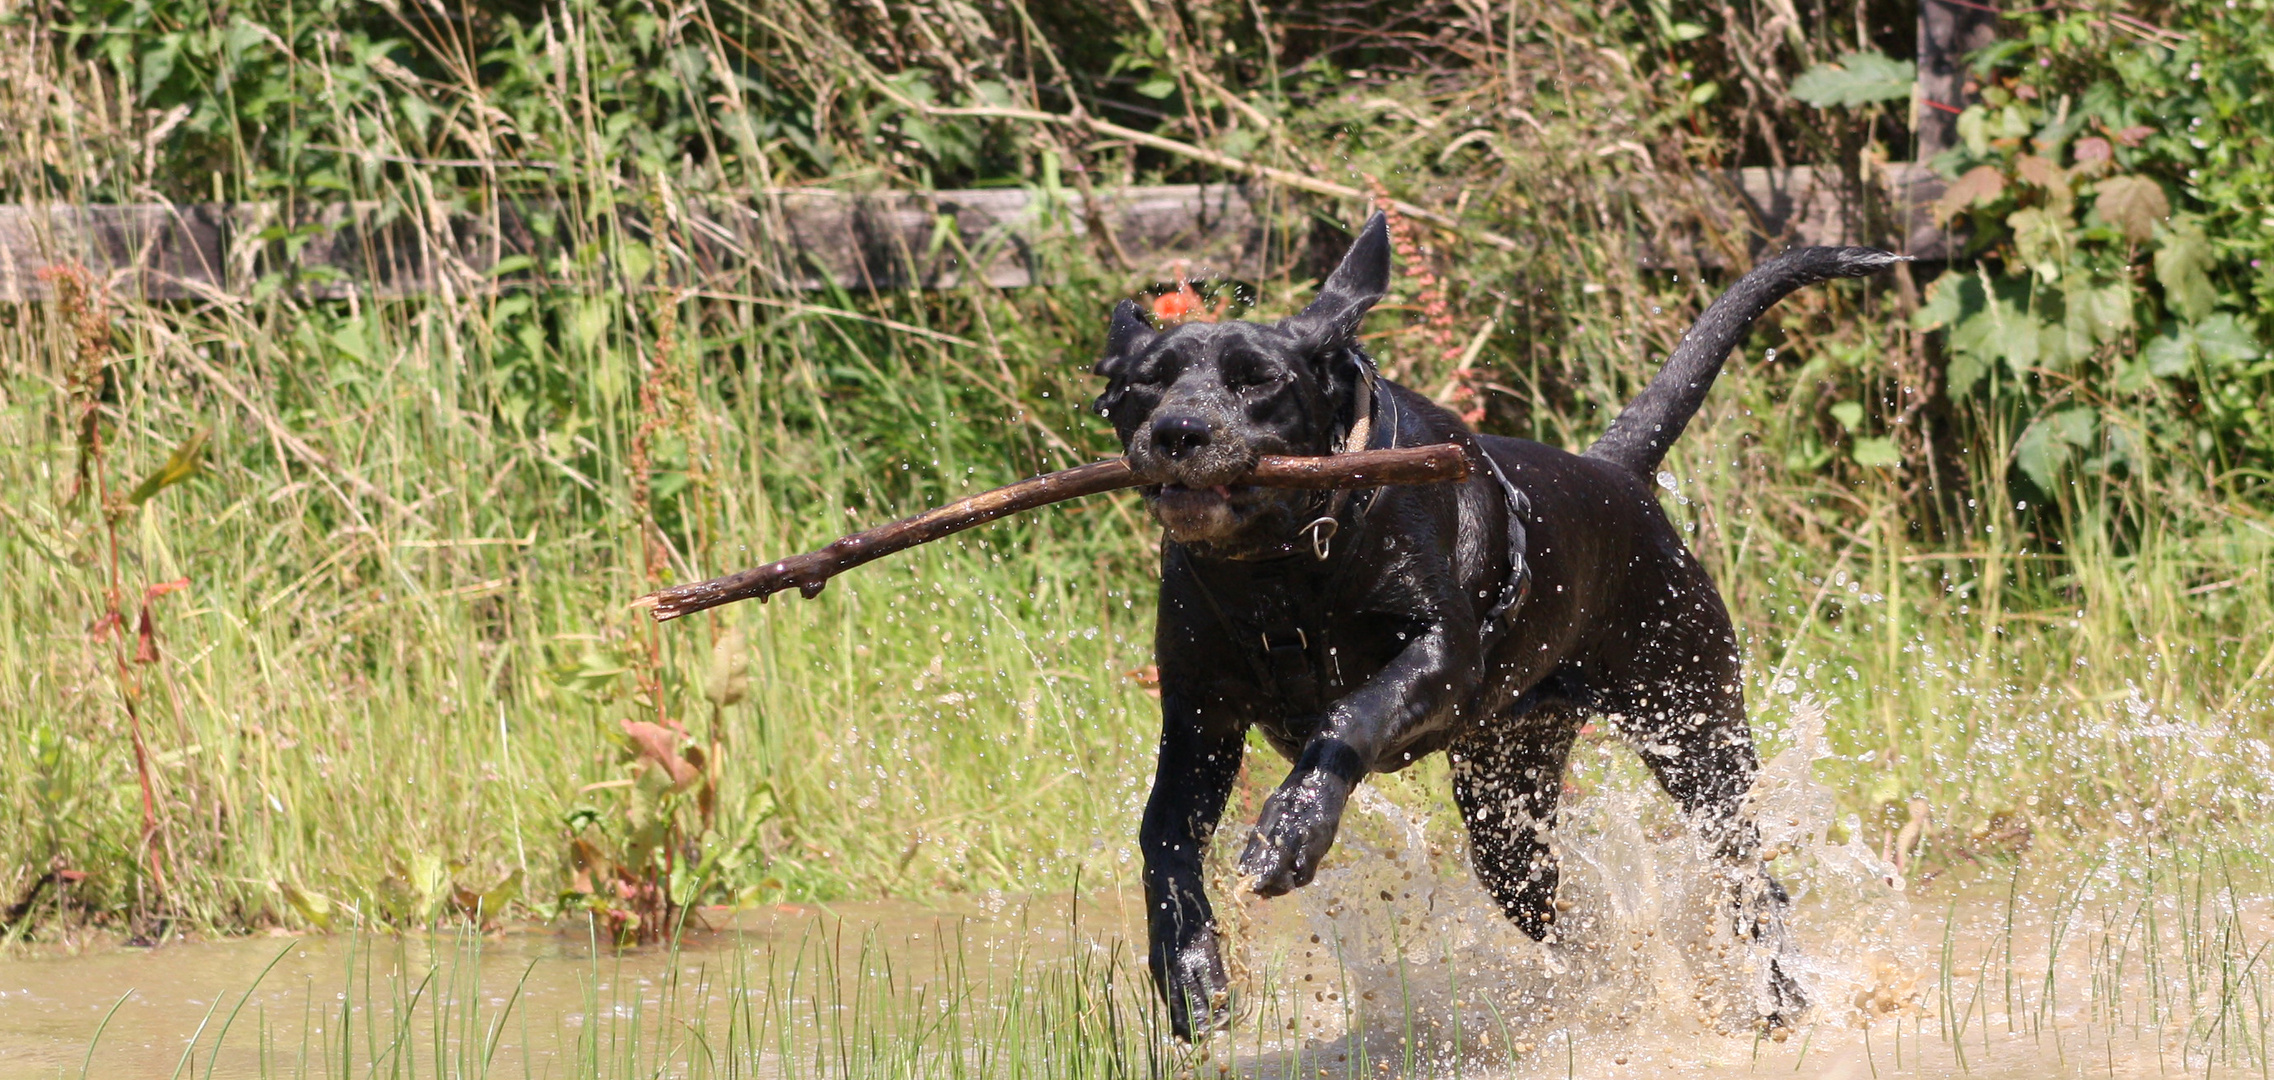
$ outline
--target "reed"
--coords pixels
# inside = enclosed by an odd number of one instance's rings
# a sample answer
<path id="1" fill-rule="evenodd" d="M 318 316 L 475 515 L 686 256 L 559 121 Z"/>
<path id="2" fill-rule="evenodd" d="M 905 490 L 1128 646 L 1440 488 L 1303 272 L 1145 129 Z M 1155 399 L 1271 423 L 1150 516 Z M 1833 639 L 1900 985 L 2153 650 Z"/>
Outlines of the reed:
<path id="1" fill-rule="evenodd" d="M 64 936 L 90 924 L 209 930 L 563 916 L 609 905 L 580 841 L 678 904 L 1063 890 L 1079 875 L 1125 875 L 1155 725 L 1148 684 L 1153 532 L 1127 494 L 1009 520 L 847 575 L 819 601 L 725 611 L 649 633 L 628 603 L 663 578 L 693 581 L 1114 448 L 1084 405 L 1109 303 L 1165 275 L 1122 262 L 1103 238 L 1038 251 L 1057 277 L 1036 289 L 784 293 L 782 266 L 697 269 L 665 223 L 692 198 L 763 200 L 787 185 L 1104 184 L 1223 175 L 1179 150 L 1085 143 L 986 109 L 1068 107 L 1053 69 L 1093 105 L 1152 109 L 1168 141 L 1298 172 L 1340 160 L 1454 223 L 1416 236 L 1436 286 L 1405 285 L 1368 326 L 1372 348 L 1426 391 L 1451 386 L 1489 429 L 1583 447 L 1712 293 L 1714 272 L 1688 254 L 1646 270 L 1645 250 L 1696 252 L 1731 240 L 1687 177 L 1743 140 L 1662 64 L 1695 36 L 1627 13 L 1488 3 L 1477 47 L 1334 52 L 1236 4 L 1200 4 L 1234 47 L 1218 57 L 1169 16 L 1005 8 L 1002 28 L 910 3 L 879 24 L 792 0 L 699 3 L 667 13 L 593 0 L 435 21 L 410 8 L 250 4 L 212 35 L 189 5 L 27 7 L 0 26 L 0 125 L 27 135 L 0 152 L 0 199 L 90 202 L 140 198 L 371 202 L 429 240 L 451 212 L 510 204 L 538 210 L 561 256 L 487 277 L 442 266 L 429 295 L 378 299 L 280 269 L 314 224 L 280 223 L 237 290 L 179 304 L 105 294 L 110 357 L 95 397 L 73 396 L 77 332 L 53 304 L 0 309 L 0 535 L 13 574 L 0 606 L 0 733 L 40 752 L 0 756 L 0 796 L 34 811 L 0 818 L 0 900 L 26 899 L 9 933 Z M 1763 741 L 1773 751 L 1801 698 L 1826 705 L 1833 757 L 1818 764 L 1857 833 L 1916 880 L 2114 833 L 2241 836 L 2268 818 L 2268 679 L 2274 671 L 2274 525 L 2230 458 L 2175 456 L 2165 470 L 2103 468 L 2049 499 L 2009 482 L 2006 461 L 2046 400 L 2038 389 L 1947 400 L 1928 414 L 1882 406 L 1915 366 L 1941 357 L 1892 295 L 1842 287 L 1795 298 L 1737 359 L 1660 483 L 1740 620 Z M 77 405 L 93 400 L 117 483 L 189 471 L 115 517 L 122 580 L 189 583 L 160 606 L 124 712 L 113 649 L 88 628 L 117 586 L 105 568 L 110 520 L 71 500 Z M 1279 192 L 1272 242 L 1294 249 L 1317 220 L 1357 220 L 1371 200 Z M 1769 123 L 1852 142 L 1886 126 L 1862 113 L 1807 120 L 1755 102 Z M 1295 311 L 1311 285 L 1297 264 L 1248 288 L 1257 318 Z M 1807 64 L 1834 56 L 1846 15 L 1800 30 Z M 661 715 L 682 733 L 655 753 L 624 725 Z M 703 748 L 701 795 L 666 758 Z M 1519 224 L 1528 242 L 1508 251 L 1477 237 Z M 1858 441 L 1884 437 L 1908 455 L 1891 465 Z M 132 746 L 147 743 L 148 818 Z M 85 876 L 39 892 L 50 867 Z"/>

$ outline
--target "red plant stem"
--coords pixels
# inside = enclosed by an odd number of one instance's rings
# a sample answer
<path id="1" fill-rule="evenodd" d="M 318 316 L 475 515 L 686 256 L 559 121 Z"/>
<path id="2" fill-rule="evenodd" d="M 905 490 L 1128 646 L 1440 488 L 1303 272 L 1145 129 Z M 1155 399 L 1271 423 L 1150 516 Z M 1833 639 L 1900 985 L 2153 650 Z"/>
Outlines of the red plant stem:
<path id="1" fill-rule="evenodd" d="M 120 684 L 122 701 L 129 718 L 130 740 L 135 756 L 142 807 L 142 849 L 147 868 L 161 900 L 168 891 L 149 753 L 142 727 L 139 706 L 139 686 L 126 653 L 127 625 L 120 607 L 121 580 L 120 547 L 115 517 L 109 502 L 103 438 L 99 421 L 100 405 L 97 390 L 91 389 L 82 407 L 82 427 L 88 434 L 88 453 L 93 466 L 96 511 L 103 515 L 108 546 L 104 623 L 112 636 L 113 658 Z M 95 348 L 91 307 L 84 295 L 80 294 L 82 349 L 91 354 Z M 83 279 L 77 287 L 86 288 Z"/>
<path id="2" fill-rule="evenodd" d="M 102 617 L 94 625 L 112 635 L 113 655 L 123 705 L 127 713 L 142 805 L 142 859 L 161 903 L 168 891 L 163 844 L 150 758 L 139 709 L 139 686 L 126 650 L 127 625 L 120 608 L 122 573 L 116 517 L 110 504 L 100 419 L 100 391 L 107 335 L 98 312 L 90 273 L 81 265 L 65 265 L 41 269 L 40 276 L 53 284 L 64 311 L 70 318 L 78 352 L 75 380 L 80 395 L 78 429 L 84 442 L 80 480 L 90 471 L 95 481 L 95 507 L 104 519 L 107 544 L 107 576 Z"/>
<path id="3" fill-rule="evenodd" d="M 657 534 L 652 505 L 651 460 L 652 438 L 661 425 L 660 385 L 668 376 L 677 299 L 668 293 L 660 310 L 657 342 L 649 357 L 649 369 L 640 387 L 639 402 L 641 421 L 631 444 L 632 500 L 636 528 L 639 534 L 646 584 L 652 587 L 664 581 L 669 559 Z M 648 665 L 642 681 L 653 702 L 658 725 L 677 729 L 669 715 L 661 683 L 662 664 L 660 634 L 651 621 L 644 636 Z"/>
<path id="4" fill-rule="evenodd" d="M 663 425 L 663 392 L 671 375 L 671 358 L 675 342 L 678 290 L 666 290 L 657 317 L 657 334 L 639 394 L 640 424 L 634 434 L 630 450 L 632 510 L 641 545 L 643 570 L 649 587 L 662 583 L 669 568 L 669 557 L 652 509 L 652 438 Z M 660 877 L 651 865 L 635 911 L 639 921 L 637 935 L 642 941 L 656 939 L 673 920 L 674 900 L 669 891 L 681 834 L 675 816 L 666 831 Z M 685 728 L 671 718 L 662 680 L 661 628 L 651 620 L 643 629 L 646 663 L 641 679 L 653 705 L 657 725 L 684 734 Z"/>
<path id="5" fill-rule="evenodd" d="M 1474 382 L 1476 372 L 1460 363 L 1462 352 L 1455 335 L 1455 323 L 1441 281 L 1430 266 L 1410 219 L 1401 213 L 1386 187 L 1377 178 L 1367 177 L 1378 209 L 1386 216 L 1399 257 L 1417 285 L 1416 301 L 1421 307 L 1428 335 L 1448 369 L 1451 400 L 1465 423 L 1478 423 L 1485 415 Z"/>

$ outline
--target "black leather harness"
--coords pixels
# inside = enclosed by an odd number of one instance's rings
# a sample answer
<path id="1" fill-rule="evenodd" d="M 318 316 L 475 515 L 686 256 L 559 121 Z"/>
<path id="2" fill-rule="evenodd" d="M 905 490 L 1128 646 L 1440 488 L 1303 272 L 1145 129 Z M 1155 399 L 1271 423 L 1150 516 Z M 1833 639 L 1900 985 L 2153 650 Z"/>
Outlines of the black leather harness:
<path id="1" fill-rule="evenodd" d="M 1168 542 L 1166 557 L 1183 561 L 1187 577 L 1253 671 L 1258 688 L 1285 705 L 1289 716 L 1318 715 L 1348 689 L 1331 637 L 1326 610 L 1356 566 L 1369 511 L 1381 488 L 1352 492 L 1337 491 L 1322 514 L 1289 541 L 1240 561 L 1283 581 L 1280 588 L 1264 590 L 1273 602 L 1254 620 L 1235 618 L 1221 603 L 1184 545 Z M 1494 603 L 1479 623 L 1480 637 L 1488 648 L 1529 594 L 1531 576 L 1525 557 L 1527 537 L 1524 522 L 1530 512 L 1529 499 L 1511 482 L 1500 465 L 1470 436 L 1463 445 L 1494 477 L 1508 503 L 1506 518 L 1511 569 Z M 1344 450 L 1395 448 L 1397 439 L 1396 403 L 1375 390 L 1372 361 L 1361 358 L 1361 386 L 1369 405 L 1344 441 Z M 1377 422 L 1386 403 L 1390 415 L 1387 423 Z M 1347 538 L 1338 554 L 1334 541 Z M 1308 554 L 1311 563 L 1296 561 Z"/>

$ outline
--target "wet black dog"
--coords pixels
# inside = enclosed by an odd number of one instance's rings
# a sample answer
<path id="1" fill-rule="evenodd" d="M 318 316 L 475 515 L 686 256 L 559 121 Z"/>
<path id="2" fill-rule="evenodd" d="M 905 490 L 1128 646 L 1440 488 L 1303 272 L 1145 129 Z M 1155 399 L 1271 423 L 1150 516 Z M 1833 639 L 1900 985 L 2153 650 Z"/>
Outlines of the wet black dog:
<path id="1" fill-rule="evenodd" d="M 1202 879 L 1202 856 L 1225 805 L 1251 724 L 1295 766 L 1266 805 L 1238 865 L 1255 891 L 1273 897 L 1310 882 L 1334 839 L 1347 799 L 1360 779 L 1447 750 L 1478 876 L 1512 920 L 1537 939 L 1551 934 L 1558 869 L 1548 845 L 1567 755 L 1584 716 L 1607 715 L 1736 875 L 1736 929 L 1757 936 L 1777 919 L 1784 897 L 1760 868 L 1755 829 L 1742 804 L 1758 768 L 1742 704 L 1738 650 L 1722 599 L 1653 496 L 1651 476 L 1750 323 L 1779 298 L 1808 283 L 1875 273 L 1899 258 L 1868 248 L 1799 248 L 1749 273 L 1704 313 L 1654 380 L 1582 456 L 1529 441 L 1478 435 L 1423 397 L 1378 377 L 1355 337 L 1362 316 L 1387 291 L 1392 259 L 1384 220 L 1376 215 L 1308 308 L 1277 324 L 1187 324 L 1158 333 L 1129 301 L 1114 311 L 1097 410 L 1112 420 L 1165 535 L 1157 640 L 1164 720 L 1156 776 L 1141 828 L 1153 974 L 1180 1036 L 1225 1021 L 1227 980 Z M 1332 495 L 1238 485 L 1261 454 L 1305 455 L 1450 442 L 1466 445 L 1475 466 L 1467 482 Z M 1803 1004 L 1790 977 L 1771 973 L 1762 1018 L 1779 1023 Z"/>

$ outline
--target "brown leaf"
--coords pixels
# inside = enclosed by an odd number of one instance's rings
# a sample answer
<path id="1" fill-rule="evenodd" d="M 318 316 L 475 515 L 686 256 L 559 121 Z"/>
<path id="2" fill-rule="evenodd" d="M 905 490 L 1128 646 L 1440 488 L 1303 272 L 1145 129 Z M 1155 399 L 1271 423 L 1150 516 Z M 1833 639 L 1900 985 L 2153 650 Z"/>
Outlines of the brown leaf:
<path id="1" fill-rule="evenodd" d="M 2022 155 L 2015 160 L 2017 178 L 2024 183 L 2040 188 L 2046 193 L 2049 207 L 2063 217 L 2067 217 L 2073 205 L 2074 195 L 2063 170 L 2052 160 L 2038 155 Z"/>
<path id="2" fill-rule="evenodd" d="M 2107 140 L 2097 137 L 2086 137 L 2078 140 L 2074 148 L 2075 163 L 2067 173 L 2070 182 L 2095 179 L 2107 174 L 2115 168 L 2112 146 Z"/>
<path id="3" fill-rule="evenodd" d="M 1996 198 L 2005 191 L 2006 181 L 2002 173 L 1993 166 L 1980 165 L 1969 171 L 1949 186 L 1934 208 L 1937 224 L 1943 225 L 1972 207 Z"/>
<path id="4" fill-rule="evenodd" d="M 2119 142 L 2128 147 L 2136 147 L 2146 138 L 2156 133 L 2157 129 L 2146 126 L 2130 126 L 2115 132 L 2114 136 Z"/>
<path id="5" fill-rule="evenodd" d="M 700 776 L 700 768 L 680 755 L 676 747 L 682 733 L 653 722 L 624 720 L 619 723 L 633 743 L 640 758 L 650 761 L 664 769 L 674 789 L 683 789 Z"/>
<path id="6" fill-rule="evenodd" d="M 134 659 L 137 664 L 155 664 L 159 658 L 154 625 L 150 608 L 146 602 L 140 609 L 136 632 L 137 646 Z"/>
<path id="7" fill-rule="evenodd" d="M 2049 159 L 2036 155 L 2020 155 L 2015 161 L 2017 178 L 2023 182 L 2040 187 L 2049 187 L 2063 183 L 2059 167 Z"/>
<path id="8" fill-rule="evenodd" d="M 2127 240 L 2135 244 L 2143 243 L 2153 238 L 2156 225 L 2170 216 L 2170 204 L 2160 185 L 2145 177 L 2125 174 L 2098 182 L 2096 207 L 2103 220 L 2121 231 Z"/>
<path id="9" fill-rule="evenodd" d="M 570 843 L 571 859 L 575 868 L 571 878 L 572 890 L 583 895 L 595 892 L 595 879 L 605 880 L 615 874 L 614 863 L 592 842 L 579 836 Z"/>
<path id="10" fill-rule="evenodd" d="M 169 594 L 187 589 L 189 585 L 189 578 L 183 577 L 173 581 L 149 585 L 144 591 L 136 626 L 137 647 L 134 659 L 139 664 L 154 664 L 159 658 L 153 615 L 150 606 L 152 602 Z"/>

